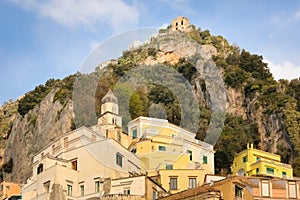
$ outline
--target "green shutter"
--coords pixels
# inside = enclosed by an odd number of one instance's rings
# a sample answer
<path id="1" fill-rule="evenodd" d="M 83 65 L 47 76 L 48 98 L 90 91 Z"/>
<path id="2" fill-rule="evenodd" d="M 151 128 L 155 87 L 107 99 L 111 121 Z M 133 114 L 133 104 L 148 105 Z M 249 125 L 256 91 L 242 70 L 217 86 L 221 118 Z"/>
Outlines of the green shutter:
<path id="1" fill-rule="evenodd" d="M 137 138 L 137 129 L 134 129 L 132 132 L 132 137 L 133 139 Z"/>
<path id="2" fill-rule="evenodd" d="M 207 164 L 207 159 L 208 161 L 207 157 L 208 156 L 203 156 L 203 164 Z"/>
<path id="3" fill-rule="evenodd" d="M 159 151 L 166 151 L 166 147 L 164 146 L 159 146 Z"/>

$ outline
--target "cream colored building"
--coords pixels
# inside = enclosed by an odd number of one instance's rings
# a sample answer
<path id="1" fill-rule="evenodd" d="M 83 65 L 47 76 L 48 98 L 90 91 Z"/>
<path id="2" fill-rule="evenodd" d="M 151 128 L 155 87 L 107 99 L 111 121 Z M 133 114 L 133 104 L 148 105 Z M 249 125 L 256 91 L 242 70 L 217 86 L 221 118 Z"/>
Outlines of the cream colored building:
<path id="1" fill-rule="evenodd" d="M 105 138 L 85 127 L 82 127 L 65 135 L 61 138 L 54 142 L 34 156 L 33 161 L 33 175 L 22 188 L 23 199 L 62 199 L 66 197 L 74 199 L 86 199 L 89 197 L 98 197 L 103 194 L 103 180 L 107 178 L 117 178 L 129 176 L 132 173 L 139 173 L 140 169 L 139 164 L 139 159 L 120 144 L 113 139 Z"/>
<path id="2" fill-rule="evenodd" d="M 90 128 L 82 127 L 66 134 L 43 149 L 33 157 L 33 174 L 22 188 L 23 199 L 27 200 L 40 199 L 53 199 L 57 200 L 64 199 L 88 199 L 94 197 L 98 197 L 105 195 L 105 191 L 109 191 L 105 185 L 108 179 L 114 179 L 123 177 L 127 177 L 132 174 L 136 174 L 140 173 L 140 162 L 139 158 L 127 150 L 126 145 L 122 145 L 122 141 L 118 141 L 118 132 L 123 138 L 124 144 L 128 144 L 126 134 L 120 132 L 121 119 L 118 115 L 118 109 L 117 102 L 110 90 L 107 95 L 103 98 L 103 112 L 99 120 L 103 118 L 112 120 L 104 124 L 99 124 Z"/>
<path id="3" fill-rule="evenodd" d="M 155 181 L 145 175 L 138 175 L 140 176 L 127 177 L 115 179 L 111 180 L 111 189 L 109 195 L 125 194 L 129 194 L 135 196 L 139 196 L 144 199 L 148 200 L 149 199 L 156 199 L 167 195 L 167 193 L 162 186 L 161 186 Z"/>

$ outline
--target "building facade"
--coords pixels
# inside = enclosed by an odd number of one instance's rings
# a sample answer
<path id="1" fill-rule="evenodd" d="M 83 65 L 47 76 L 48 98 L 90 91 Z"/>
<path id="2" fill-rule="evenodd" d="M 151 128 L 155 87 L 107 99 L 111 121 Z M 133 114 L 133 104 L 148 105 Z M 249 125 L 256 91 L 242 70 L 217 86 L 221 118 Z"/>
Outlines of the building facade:
<path id="1" fill-rule="evenodd" d="M 214 174 L 214 153 L 213 146 L 195 139 L 195 134 L 170 123 L 166 120 L 146 117 L 138 117 L 128 123 L 128 136 L 132 138 L 132 143 L 128 149 L 141 159 L 141 168 L 147 172 L 149 176 L 160 176 L 160 181 L 163 187 L 169 192 L 174 193 L 184 190 L 188 188 L 193 188 L 203 184 L 205 174 Z"/>
<path id="2" fill-rule="evenodd" d="M 281 159 L 279 155 L 274 154 L 253 148 L 253 144 L 249 145 L 248 143 L 247 149 L 239 153 L 234 157 L 233 164 L 231 168 L 233 174 L 245 176 L 263 175 L 267 176 L 292 179 L 293 175 L 293 171 L 292 166 L 284 163 L 280 163 Z"/>
<path id="3" fill-rule="evenodd" d="M 22 194 L 24 199 L 63 199 L 66 197 L 73 199 L 85 199 L 93 197 L 98 197 L 105 194 L 103 187 L 105 186 L 105 180 L 109 178 L 117 178 L 129 176 L 132 173 L 140 173 L 139 159 L 120 144 L 114 140 L 109 138 L 105 138 L 85 127 L 82 127 L 72 132 L 68 133 L 61 138 L 51 144 L 34 156 L 33 161 L 33 176 L 27 180 L 27 184 L 23 186 Z"/>
<path id="4" fill-rule="evenodd" d="M 121 194 L 125 194 L 129 195 L 138 196 L 146 200 L 150 200 L 159 198 L 167 195 L 167 193 L 165 189 L 159 184 L 155 181 L 145 175 L 139 175 L 137 176 L 127 177 L 115 179 L 111 180 L 111 188 L 108 196 Z"/>
<path id="5" fill-rule="evenodd" d="M 213 200 L 222 199 L 227 200 L 231 199 L 236 200 L 277 200 L 300 199 L 299 194 L 299 188 L 300 180 L 265 177 L 253 177 L 233 176 L 225 178 L 217 177 L 217 181 L 212 181 L 194 189 L 190 189 L 165 197 L 160 198 L 163 200 L 189 200 L 194 199 Z"/>

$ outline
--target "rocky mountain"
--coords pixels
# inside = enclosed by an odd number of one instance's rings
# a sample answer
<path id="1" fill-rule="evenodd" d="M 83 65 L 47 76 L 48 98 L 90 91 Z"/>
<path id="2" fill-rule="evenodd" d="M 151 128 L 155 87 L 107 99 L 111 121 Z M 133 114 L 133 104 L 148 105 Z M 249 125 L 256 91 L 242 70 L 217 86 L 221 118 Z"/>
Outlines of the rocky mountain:
<path id="1" fill-rule="evenodd" d="M 134 49 L 124 51 L 122 56 L 113 61 L 104 69 L 99 67 L 89 74 L 78 74 L 67 77 L 63 80 L 56 80 L 50 79 L 46 84 L 37 87 L 15 102 L 6 103 L 0 109 L 1 152 L 5 151 L 5 157 L 2 167 L 2 177 L 6 180 L 22 183 L 31 175 L 31 158 L 37 152 L 64 133 L 83 125 L 88 126 L 95 124 L 95 119 L 99 115 L 101 99 L 109 88 L 114 88 L 124 75 L 141 65 L 158 67 L 162 64 L 181 74 L 190 84 L 193 92 L 196 96 L 199 103 L 200 113 L 199 127 L 197 131 L 197 137 L 204 140 L 207 133 L 211 130 L 212 125 L 214 130 L 220 130 L 221 135 L 215 146 L 216 154 L 216 173 L 223 174 L 230 173 L 230 167 L 234 154 L 244 149 L 249 141 L 254 144 L 257 148 L 281 155 L 283 162 L 293 164 L 295 175 L 300 176 L 300 171 L 297 167 L 300 162 L 299 152 L 300 148 L 300 81 L 297 79 L 290 81 L 285 80 L 275 81 L 266 64 L 262 60 L 262 56 L 254 55 L 236 46 L 230 45 L 222 36 L 213 36 L 207 31 L 193 28 L 189 33 L 181 34 L 172 32 L 166 29 L 161 30 L 158 36 L 152 38 L 150 42 Z M 167 87 L 167 83 L 175 80 L 167 75 L 164 81 L 165 85 L 161 85 L 155 82 L 148 82 L 135 88 L 129 100 L 128 108 L 130 116 L 124 117 L 124 122 L 141 115 L 148 116 L 153 104 L 158 105 L 162 107 L 168 120 L 175 124 L 180 125 L 182 115 L 178 97 Z M 222 90 L 220 86 L 215 94 L 211 93 L 211 85 L 207 80 L 219 81 L 214 78 L 218 72 L 221 76 L 225 96 L 218 92 Z M 222 107 L 226 108 L 226 118 L 221 122 L 214 121 L 214 109 L 222 111 Z M 216 66 L 215 71 L 211 69 L 209 64 L 198 65 L 197 62 L 203 62 L 204 50 Z M 73 90 L 80 81 L 79 92 L 74 94 Z M 128 93 L 128 87 L 122 86 L 120 90 Z M 96 87 L 95 93 L 90 92 L 91 85 Z M 180 84 L 174 86 L 175 90 L 180 91 Z M 133 83 L 139 83 L 138 78 L 132 79 Z M 96 113 L 87 112 L 91 107 Z M 195 114 L 190 112 L 188 117 L 192 118 Z M 185 126 L 189 127 L 193 125 L 186 122 Z"/>

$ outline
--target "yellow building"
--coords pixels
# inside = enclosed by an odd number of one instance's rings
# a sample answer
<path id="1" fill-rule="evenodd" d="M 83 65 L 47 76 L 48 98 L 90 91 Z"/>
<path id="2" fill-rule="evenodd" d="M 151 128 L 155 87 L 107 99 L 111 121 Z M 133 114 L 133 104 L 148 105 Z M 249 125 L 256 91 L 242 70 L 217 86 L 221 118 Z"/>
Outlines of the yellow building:
<path id="1" fill-rule="evenodd" d="M 20 195 L 21 191 L 21 189 L 19 185 L 14 183 L 8 182 L 3 181 L 3 182 L 0 183 L 0 200 L 4 200 L 16 195 Z"/>
<path id="2" fill-rule="evenodd" d="M 129 150 L 134 153 L 140 158 L 141 163 L 140 167 L 147 172 L 149 176 L 159 176 L 162 186 L 168 191 L 175 193 L 189 188 L 193 188 L 203 184 L 205 174 L 214 174 L 214 153 L 212 145 L 200 141 L 195 138 L 195 134 L 170 123 L 166 120 L 146 117 L 138 117 L 128 123 L 128 133 L 129 137 L 132 137 L 133 143 L 129 146 Z"/>
<path id="3" fill-rule="evenodd" d="M 280 156 L 275 154 L 263 151 L 253 148 L 253 144 L 249 145 L 248 143 L 247 149 L 239 153 L 234 157 L 233 164 L 231 168 L 233 174 L 249 176 L 258 175 L 264 175 L 274 177 L 285 178 L 289 179 L 293 177 L 293 171 L 292 166 L 281 162 Z"/>

